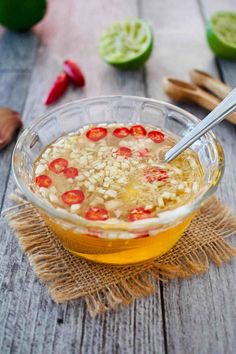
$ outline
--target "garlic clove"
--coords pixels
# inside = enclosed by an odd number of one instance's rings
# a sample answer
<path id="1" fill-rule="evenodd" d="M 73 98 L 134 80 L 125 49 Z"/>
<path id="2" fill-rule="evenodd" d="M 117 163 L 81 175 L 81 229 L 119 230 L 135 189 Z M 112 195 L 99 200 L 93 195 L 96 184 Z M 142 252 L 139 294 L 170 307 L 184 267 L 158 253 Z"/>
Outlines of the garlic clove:
<path id="1" fill-rule="evenodd" d="M 22 122 L 19 113 L 8 108 L 0 108 L 0 150 L 2 149 L 11 142 L 13 138 L 15 133 L 18 129 L 22 127 Z"/>

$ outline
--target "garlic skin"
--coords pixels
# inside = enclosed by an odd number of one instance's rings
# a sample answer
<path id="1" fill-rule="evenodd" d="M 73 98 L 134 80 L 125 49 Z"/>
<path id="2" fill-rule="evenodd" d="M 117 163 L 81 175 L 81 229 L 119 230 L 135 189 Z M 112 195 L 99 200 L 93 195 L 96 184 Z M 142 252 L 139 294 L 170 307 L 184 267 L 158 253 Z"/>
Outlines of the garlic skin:
<path id="1" fill-rule="evenodd" d="M 16 131 L 22 127 L 22 122 L 19 113 L 8 108 L 0 108 L 0 151 L 12 141 Z"/>

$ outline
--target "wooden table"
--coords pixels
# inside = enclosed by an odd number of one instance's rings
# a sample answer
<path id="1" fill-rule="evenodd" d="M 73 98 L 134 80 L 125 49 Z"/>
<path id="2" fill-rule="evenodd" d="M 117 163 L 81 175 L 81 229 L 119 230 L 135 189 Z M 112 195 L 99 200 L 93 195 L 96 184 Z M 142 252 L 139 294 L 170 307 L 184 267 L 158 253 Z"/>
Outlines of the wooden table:
<path id="1" fill-rule="evenodd" d="M 232 0 L 178 0 L 98 0 L 52 0 L 50 4 L 47 16 L 31 33 L 17 34 L 0 29 L 0 106 L 7 106 L 21 112 L 26 126 L 30 125 L 38 116 L 47 111 L 43 103 L 46 93 L 58 72 L 64 59 L 71 57 L 80 63 L 87 77 L 87 84 L 85 90 L 71 88 L 57 105 L 84 97 L 106 94 L 124 94 L 144 96 L 166 100 L 162 87 L 162 79 L 164 75 L 170 75 L 184 79 L 189 79 L 189 69 L 196 68 L 206 70 L 218 76 L 232 86 L 236 87 L 236 63 L 215 59 L 208 47 L 205 39 L 204 22 L 212 12 L 223 9 L 230 9 L 236 11 L 236 3 Z M 24 354 L 33 353 L 38 354 L 42 353 L 123 354 L 141 353 L 146 354 L 176 353 L 217 354 L 236 353 L 236 264 L 235 260 L 219 268 L 212 266 L 207 274 L 188 280 L 173 280 L 166 284 L 160 284 L 156 295 L 141 299 L 128 308 L 93 319 L 87 314 L 83 300 L 57 306 L 49 297 L 46 289 L 36 278 L 10 229 L 3 222 L 1 226 L 0 271 L 0 352 L 4 354 L 11 353 Z M 144 69 L 132 72 L 120 72 L 102 62 L 97 53 L 96 45 L 99 35 L 104 27 L 115 20 L 134 16 L 141 16 L 152 24 L 155 37 L 155 47 L 151 58 Z M 232 208 L 236 208 L 235 196 L 236 190 L 235 176 L 236 172 L 235 154 L 236 128 L 224 121 L 216 130 L 226 152 L 226 172 L 219 191 L 220 198 Z M 0 196 L 3 209 L 9 205 L 8 195 L 12 192 L 15 186 L 10 166 L 13 143 L 0 153 Z M 182 105 L 197 116 L 202 117 L 207 113 L 193 105 Z"/>

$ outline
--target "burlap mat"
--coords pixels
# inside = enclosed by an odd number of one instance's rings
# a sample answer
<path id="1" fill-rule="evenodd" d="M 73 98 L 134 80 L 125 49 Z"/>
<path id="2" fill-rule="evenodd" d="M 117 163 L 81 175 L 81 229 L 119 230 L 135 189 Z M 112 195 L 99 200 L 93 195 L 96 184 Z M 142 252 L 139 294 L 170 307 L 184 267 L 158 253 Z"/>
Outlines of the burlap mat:
<path id="1" fill-rule="evenodd" d="M 207 271 L 210 260 L 218 265 L 236 255 L 236 249 L 232 247 L 226 242 L 225 238 L 236 233 L 236 217 L 217 199 L 213 197 L 200 211 L 199 215 L 194 218 L 189 227 L 173 249 L 158 259 L 138 266 L 117 267 L 92 263 L 71 254 L 63 248 L 46 225 L 35 208 L 30 203 L 21 200 L 21 203 L 3 212 L 11 227 L 15 232 L 23 250 L 28 256 L 29 261 L 41 281 L 47 284 L 51 296 L 58 304 L 74 299 L 84 297 L 90 315 L 95 315 L 111 309 L 116 309 L 119 304 L 130 304 L 137 298 L 151 294 L 155 292 L 154 279 L 163 280 L 180 277 L 187 277 L 199 274 Z"/>

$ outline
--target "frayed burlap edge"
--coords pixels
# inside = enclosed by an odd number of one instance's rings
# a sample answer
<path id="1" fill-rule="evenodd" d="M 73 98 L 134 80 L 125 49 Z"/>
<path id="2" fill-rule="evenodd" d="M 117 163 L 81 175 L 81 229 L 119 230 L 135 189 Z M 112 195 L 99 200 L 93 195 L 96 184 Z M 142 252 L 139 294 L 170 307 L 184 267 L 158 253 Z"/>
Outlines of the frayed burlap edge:
<path id="1" fill-rule="evenodd" d="M 209 266 L 209 261 L 213 261 L 215 264 L 220 265 L 236 254 L 236 249 L 231 246 L 224 239 L 236 233 L 236 218 L 228 208 L 223 205 L 217 198 L 213 197 L 201 210 L 201 214 L 209 218 L 214 227 L 215 234 L 209 242 L 206 236 L 206 240 L 200 244 L 196 243 L 189 253 L 184 250 L 178 250 L 178 245 L 171 250 L 165 255 L 154 261 L 139 266 L 133 267 L 123 278 L 101 287 L 97 286 L 96 290 L 92 292 L 82 288 L 76 284 L 76 280 L 67 264 L 65 263 L 64 254 L 66 252 L 55 238 L 48 237 L 49 230 L 35 208 L 28 202 L 26 202 L 19 197 L 13 196 L 18 205 L 6 210 L 4 214 L 11 228 L 15 231 L 22 248 L 27 254 L 30 262 L 40 280 L 47 284 L 50 294 L 55 301 L 60 303 L 84 297 L 89 313 L 93 316 L 104 312 L 111 309 L 115 310 L 120 304 L 127 305 L 132 303 L 135 299 L 152 294 L 156 291 L 157 283 L 153 280 L 158 280 L 165 281 L 169 279 L 189 277 L 195 275 L 206 272 Z M 83 273 L 83 264 L 81 264 L 81 270 Z M 90 263 L 82 259 L 81 262 Z M 54 246 L 56 241 L 57 247 Z M 177 254 L 175 254 L 177 248 Z"/>

